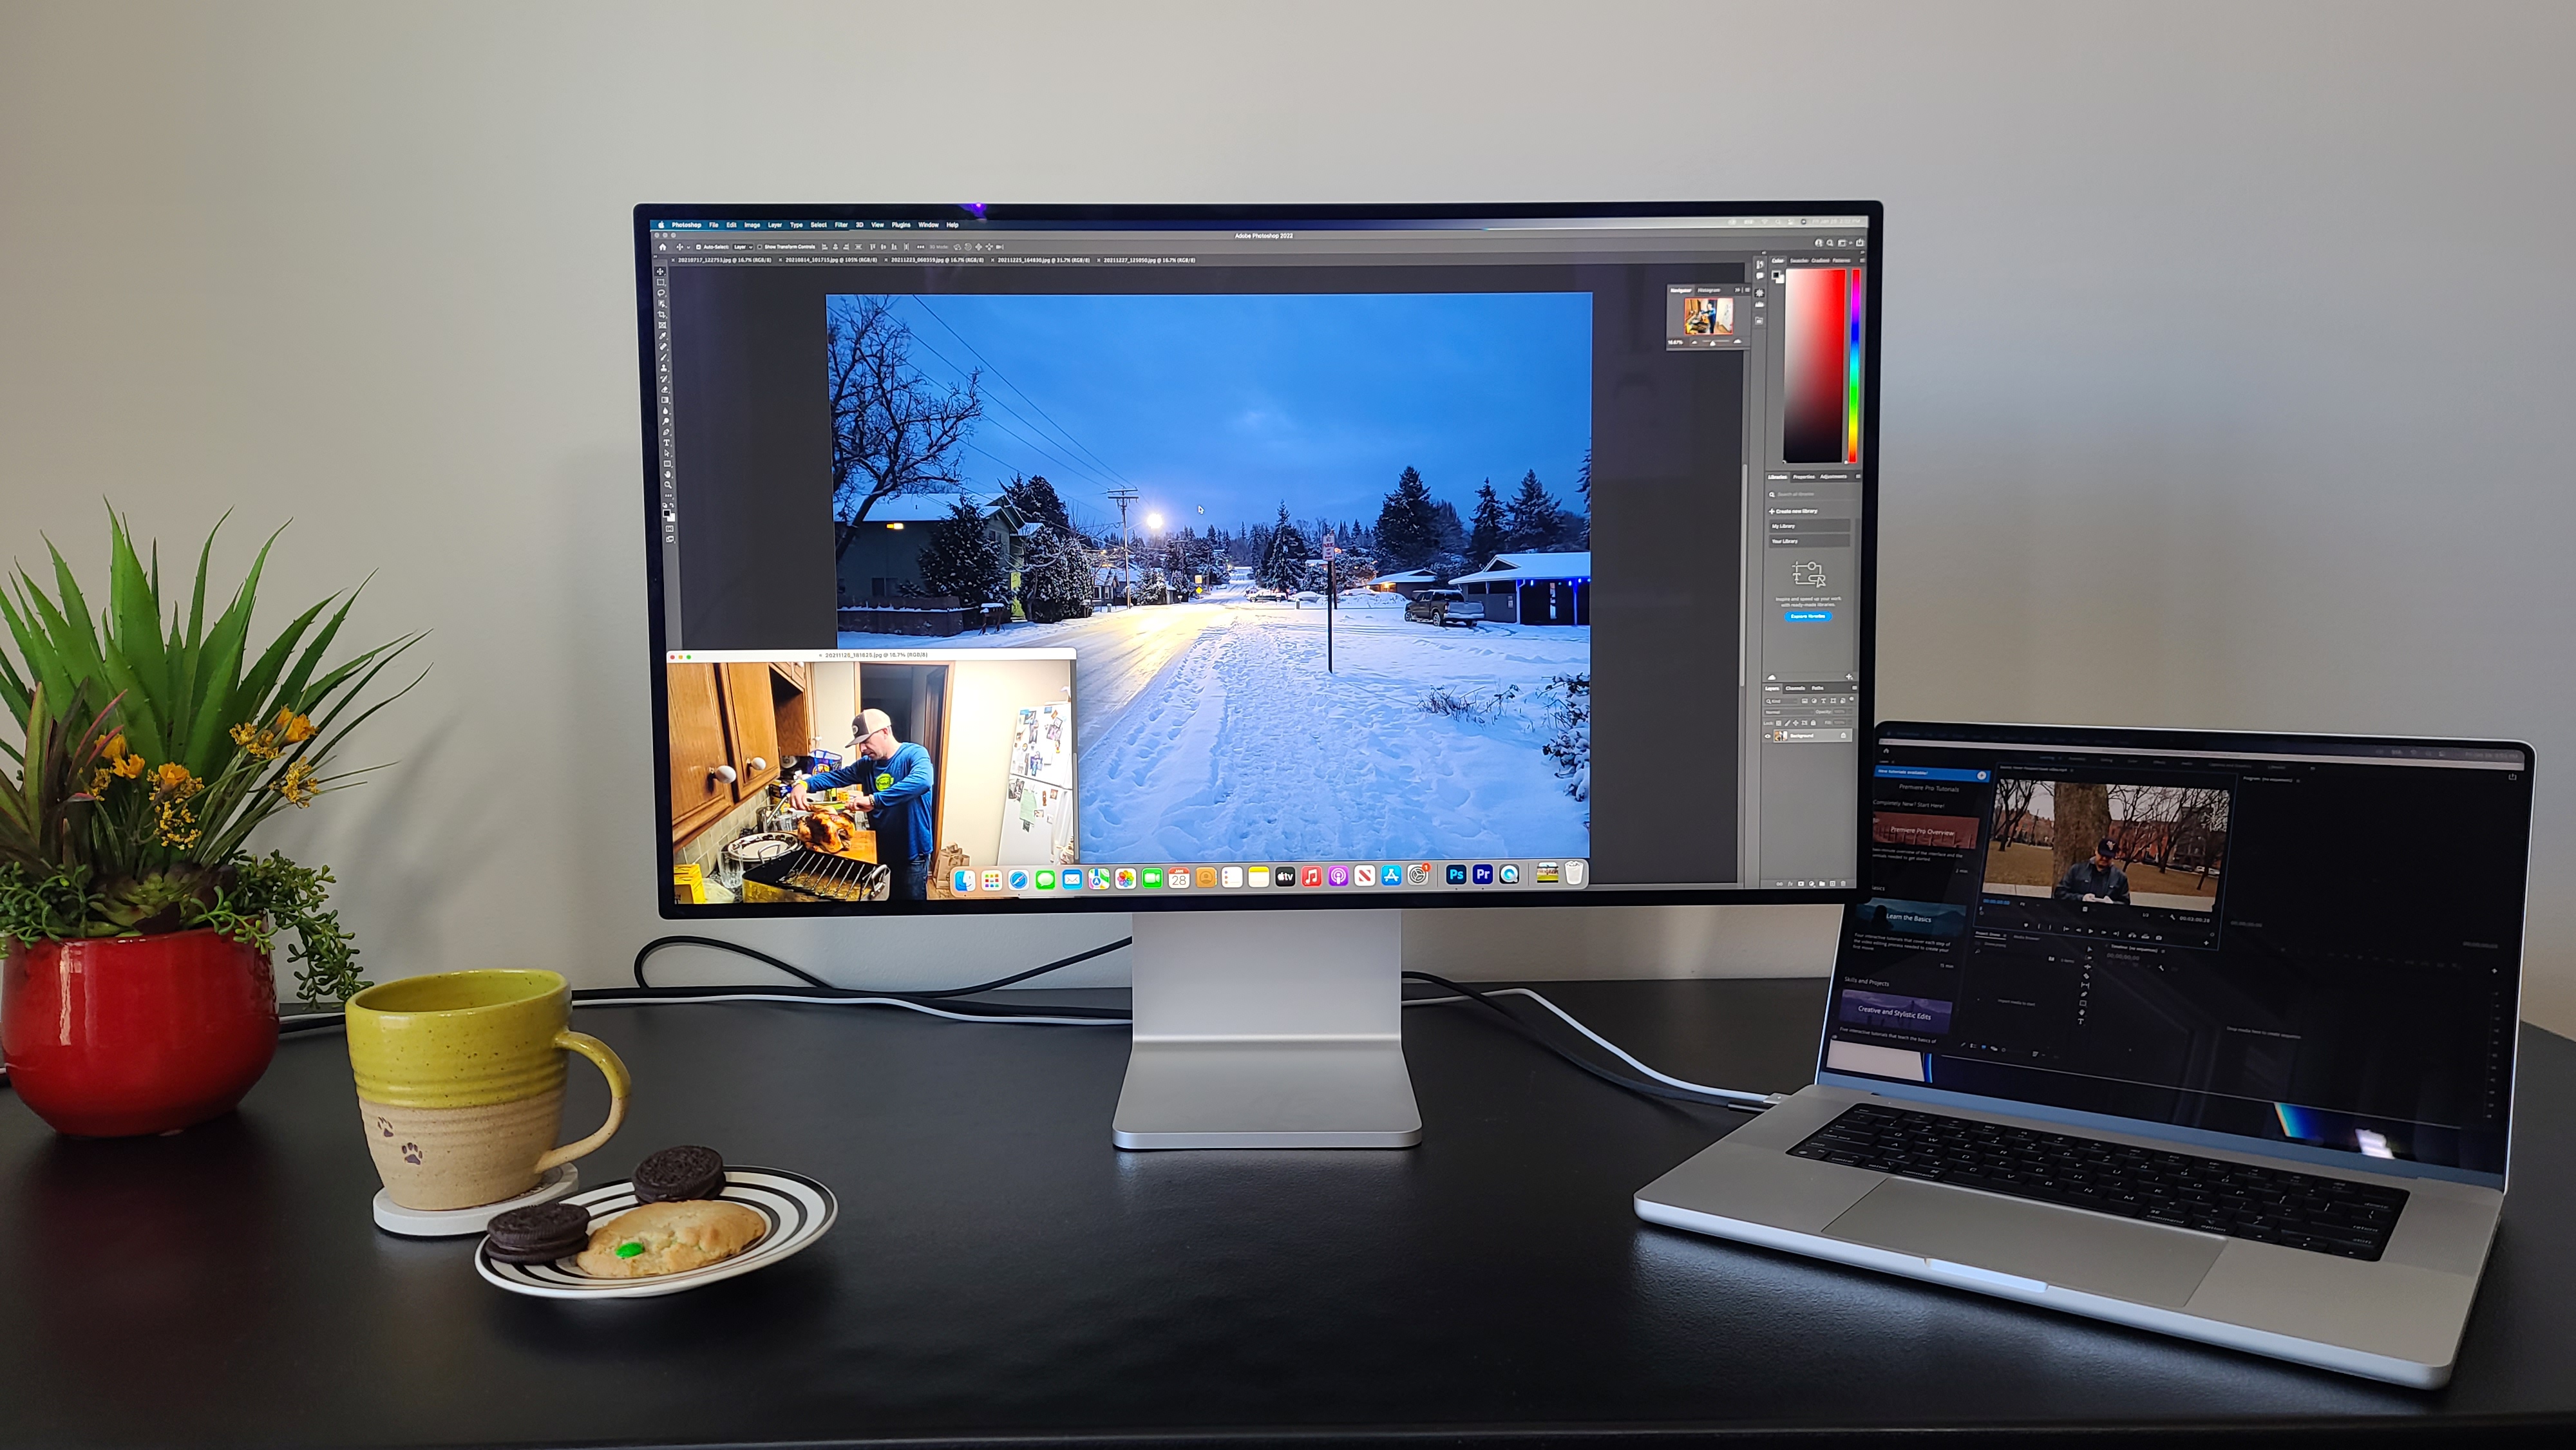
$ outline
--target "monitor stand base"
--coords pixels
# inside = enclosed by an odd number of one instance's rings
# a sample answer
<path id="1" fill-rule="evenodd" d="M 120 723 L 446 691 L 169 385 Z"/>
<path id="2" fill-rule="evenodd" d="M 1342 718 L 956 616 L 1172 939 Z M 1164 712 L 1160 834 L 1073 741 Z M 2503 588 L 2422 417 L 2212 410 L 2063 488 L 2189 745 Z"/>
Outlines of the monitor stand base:
<path id="1" fill-rule="evenodd" d="M 1404 1148 L 1420 1143 L 1421 1121 L 1400 1044 L 1400 911 L 1399 910 L 1138 912 L 1133 921 L 1134 1021 L 1130 1063 L 1113 1122 L 1113 1142 L 1122 1149 L 1299 1148 Z"/>

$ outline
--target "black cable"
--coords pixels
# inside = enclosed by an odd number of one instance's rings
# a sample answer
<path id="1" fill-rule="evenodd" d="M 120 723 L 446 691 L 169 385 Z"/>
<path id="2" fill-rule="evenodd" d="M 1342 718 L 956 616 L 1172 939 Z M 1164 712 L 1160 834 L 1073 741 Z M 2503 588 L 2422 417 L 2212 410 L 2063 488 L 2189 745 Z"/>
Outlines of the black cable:
<path id="1" fill-rule="evenodd" d="M 985 983 L 965 987 L 919 992 L 879 991 L 839 988 L 773 955 L 732 941 L 688 935 L 671 935 L 648 941 L 637 953 L 632 968 L 637 990 L 652 997 L 778 996 L 782 989 L 739 985 L 683 988 L 655 987 L 645 978 L 644 963 L 654 953 L 674 946 L 696 946 L 735 953 L 770 965 L 809 985 L 810 989 L 787 994 L 819 1002 L 871 998 L 930 1003 L 993 991 L 1086 961 L 1132 944 L 1131 936 Z M 1553 1041 L 1486 993 L 1432 973 L 1405 969 L 1400 977 L 1428 983 L 1483 1007 L 1514 1032 L 1593 1077 L 1629 1092 L 1666 1101 L 1758 1111 L 1758 1106 L 1732 1102 L 1608 1071 Z M 1019 1009 L 1008 1005 L 976 1003 L 977 1014 L 1000 1020 L 1032 1015 L 1120 1019 L 1130 1015 L 1115 1008 L 1055 1007 Z M 282 1021 L 281 1036 L 339 1025 L 339 1013 Z M 587 999 L 632 1000 L 625 989 L 585 990 L 572 993 L 576 1003 Z"/>
<path id="2" fill-rule="evenodd" d="M 644 974 L 644 962 L 655 953 L 673 946 L 692 945 L 731 952 L 756 959 L 823 991 L 921 1001 L 937 1001 L 993 991 L 1086 961 L 1132 944 L 1132 938 L 1124 938 L 988 982 L 960 988 L 929 991 L 878 991 L 854 992 L 818 978 L 773 955 L 733 942 L 691 935 L 675 935 L 656 938 L 640 948 L 634 960 L 633 974 L 637 987 L 654 991 Z"/>
<path id="3" fill-rule="evenodd" d="M 1736 1103 L 1614 1073 L 1585 1059 L 1545 1037 L 1509 1009 L 1482 992 L 1429 972 L 1406 970 L 1400 973 L 1403 978 L 1430 983 L 1481 1005 L 1522 1036 L 1583 1071 L 1611 1085 L 1645 1096 L 1706 1106 L 1738 1107 Z"/>

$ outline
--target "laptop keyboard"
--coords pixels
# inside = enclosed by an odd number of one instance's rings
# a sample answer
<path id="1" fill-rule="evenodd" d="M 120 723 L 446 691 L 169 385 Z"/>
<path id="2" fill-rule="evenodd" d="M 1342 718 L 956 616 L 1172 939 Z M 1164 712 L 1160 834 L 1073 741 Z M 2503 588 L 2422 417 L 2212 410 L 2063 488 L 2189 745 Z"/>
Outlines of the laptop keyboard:
<path id="1" fill-rule="evenodd" d="M 1794 1156 L 2367 1261 L 2378 1261 L 2409 1195 L 2400 1189 L 1947 1116 L 1860 1103 L 1788 1151 Z"/>

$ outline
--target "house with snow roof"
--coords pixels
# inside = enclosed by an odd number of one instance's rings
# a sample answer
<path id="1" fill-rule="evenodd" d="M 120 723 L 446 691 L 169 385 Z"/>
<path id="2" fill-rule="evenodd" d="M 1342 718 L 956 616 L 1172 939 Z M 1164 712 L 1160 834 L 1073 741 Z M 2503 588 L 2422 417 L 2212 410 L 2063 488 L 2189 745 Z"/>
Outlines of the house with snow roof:
<path id="1" fill-rule="evenodd" d="M 1494 556 L 1482 570 L 1454 577 L 1449 584 L 1484 607 L 1484 620 L 1532 625 L 1590 625 L 1590 555 L 1587 551 L 1502 553 Z"/>
<path id="2" fill-rule="evenodd" d="M 974 505 L 1010 566 L 1010 589 L 1016 601 L 1021 567 L 1041 525 L 1023 516 L 1003 493 L 949 491 L 902 494 L 878 500 L 840 555 L 837 569 L 839 601 L 844 608 L 919 594 L 919 556 L 933 526 L 948 519 L 961 499 Z"/>
<path id="3" fill-rule="evenodd" d="M 1440 584 L 1440 575 L 1428 570 L 1414 569 L 1376 576 L 1368 587 L 1381 592 L 1393 592 L 1408 600 L 1420 589 Z"/>

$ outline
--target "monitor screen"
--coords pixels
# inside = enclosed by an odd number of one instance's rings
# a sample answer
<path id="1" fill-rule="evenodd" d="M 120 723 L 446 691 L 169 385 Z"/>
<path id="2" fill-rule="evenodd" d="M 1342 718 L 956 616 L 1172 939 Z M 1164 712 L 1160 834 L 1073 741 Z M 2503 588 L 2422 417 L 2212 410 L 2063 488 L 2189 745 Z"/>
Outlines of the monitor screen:
<path id="1" fill-rule="evenodd" d="M 1277 904 L 1843 899 L 1858 878 L 1873 601 L 1878 207 L 1867 203 L 1485 209 L 638 208 L 638 245 L 665 912 L 672 915 Z"/>
<path id="2" fill-rule="evenodd" d="M 1826 1073 L 2350 1155 L 2494 1174 L 2502 1173 L 2517 1024 L 2531 789 L 2528 749 L 2504 743 L 2054 731 L 1980 735 L 1971 727 L 1886 726 L 1875 766 L 1867 897 L 1853 908 L 1837 966 L 1821 1066 Z"/>

